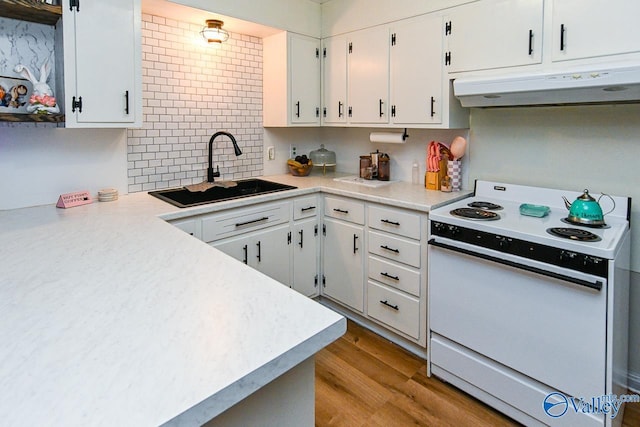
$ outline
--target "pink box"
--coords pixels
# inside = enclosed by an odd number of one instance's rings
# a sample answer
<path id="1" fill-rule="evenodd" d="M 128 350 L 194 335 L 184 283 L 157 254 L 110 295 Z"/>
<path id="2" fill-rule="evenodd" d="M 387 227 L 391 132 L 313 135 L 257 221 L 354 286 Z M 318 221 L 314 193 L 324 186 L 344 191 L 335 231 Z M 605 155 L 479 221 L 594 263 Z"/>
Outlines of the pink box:
<path id="1" fill-rule="evenodd" d="M 90 193 L 87 191 L 80 191 L 78 192 L 68 193 L 60 195 L 57 203 L 55 207 L 62 208 L 68 208 L 88 204 L 92 203 L 92 199 Z"/>

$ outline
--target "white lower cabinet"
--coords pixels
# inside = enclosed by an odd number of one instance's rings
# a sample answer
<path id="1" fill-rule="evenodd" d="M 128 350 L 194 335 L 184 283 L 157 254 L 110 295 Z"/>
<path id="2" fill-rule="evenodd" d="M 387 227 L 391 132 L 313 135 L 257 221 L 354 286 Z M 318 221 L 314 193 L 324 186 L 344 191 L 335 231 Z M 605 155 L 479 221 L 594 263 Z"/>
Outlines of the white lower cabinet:
<path id="1" fill-rule="evenodd" d="M 367 312 L 369 316 L 390 326 L 395 329 L 404 333 L 417 340 L 420 335 L 420 303 L 418 298 L 408 295 L 386 286 L 381 285 L 372 281 L 368 281 L 367 288 L 368 293 L 367 302 Z"/>
<path id="2" fill-rule="evenodd" d="M 295 290 L 309 297 L 315 297 L 319 295 L 320 283 L 319 271 L 320 267 L 320 257 L 319 216 L 321 204 L 319 195 L 312 195 L 294 199 L 293 204 L 292 247 L 292 258 L 291 281 L 290 286 Z"/>
<path id="3" fill-rule="evenodd" d="M 289 274 L 290 266 L 290 256 L 288 256 L 291 232 L 288 223 L 263 230 L 226 239 L 211 243 L 212 246 L 252 267 L 270 277 L 288 286 L 290 282 Z"/>
<path id="4" fill-rule="evenodd" d="M 324 282 L 322 290 L 322 294 L 340 302 L 359 312 L 364 312 L 364 226 L 349 223 L 331 218 L 324 218 L 324 255 L 323 260 Z"/>
<path id="5" fill-rule="evenodd" d="M 427 214 L 340 196 L 314 194 L 281 201 L 258 204 L 195 217 L 191 217 L 170 221 L 173 225 L 308 297 L 322 296 L 351 312 L 387 330 L 405 342 L 426 349 L 427 318 L 426 247 Z"/>

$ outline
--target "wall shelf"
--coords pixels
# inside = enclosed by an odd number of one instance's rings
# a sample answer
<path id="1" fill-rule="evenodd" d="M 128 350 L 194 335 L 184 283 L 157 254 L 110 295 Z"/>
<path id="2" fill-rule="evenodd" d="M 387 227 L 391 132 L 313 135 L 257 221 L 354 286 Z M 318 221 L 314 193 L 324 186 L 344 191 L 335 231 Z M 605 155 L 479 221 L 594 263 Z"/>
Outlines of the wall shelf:
<path id="1" fill-rule="evenodd" d="M 65 118 L 64 114 L 28 114 L 6 113 L 0 113 L 0 122 L 38 122 L 59 123 L 64 122 Z"/>
<path id="2" fill-rule="evenodd" d="M 51 5 L 35 0 L 0 0 L 0 17 L 20 20 L 50 25 L 55 25 L 62 15 L 62 5 Z"/>

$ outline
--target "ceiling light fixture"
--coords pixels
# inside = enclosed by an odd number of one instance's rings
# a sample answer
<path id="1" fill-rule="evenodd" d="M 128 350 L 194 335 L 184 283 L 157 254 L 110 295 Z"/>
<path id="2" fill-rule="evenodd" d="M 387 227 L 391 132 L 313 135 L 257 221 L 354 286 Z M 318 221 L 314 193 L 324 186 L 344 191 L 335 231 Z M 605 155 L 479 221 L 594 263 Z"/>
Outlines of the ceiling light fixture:
<path id="1" fill-rule="evenodd" d="M 229 32 L 223 29 L 224 22 L 220 20 L 210 19 L 212 20 L 206 20 L 206 25 L 200 33 L 204 39 L 206 39 L 208 43 L 221 43 L 227 41 L 229 38 Z"/>

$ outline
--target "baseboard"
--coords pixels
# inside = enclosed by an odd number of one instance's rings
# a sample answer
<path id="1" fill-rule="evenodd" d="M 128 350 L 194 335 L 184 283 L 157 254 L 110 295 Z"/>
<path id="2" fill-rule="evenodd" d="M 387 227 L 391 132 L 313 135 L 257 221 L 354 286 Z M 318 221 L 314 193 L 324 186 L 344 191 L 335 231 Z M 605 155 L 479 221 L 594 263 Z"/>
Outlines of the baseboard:
<path id="1" fill-rule="evenodd" d="M 636 394 L 640 394 L 640 373 L 636 372 L 631 372 L 631 370 L 628 374 L 628 388 L 630 392 Z"/>

